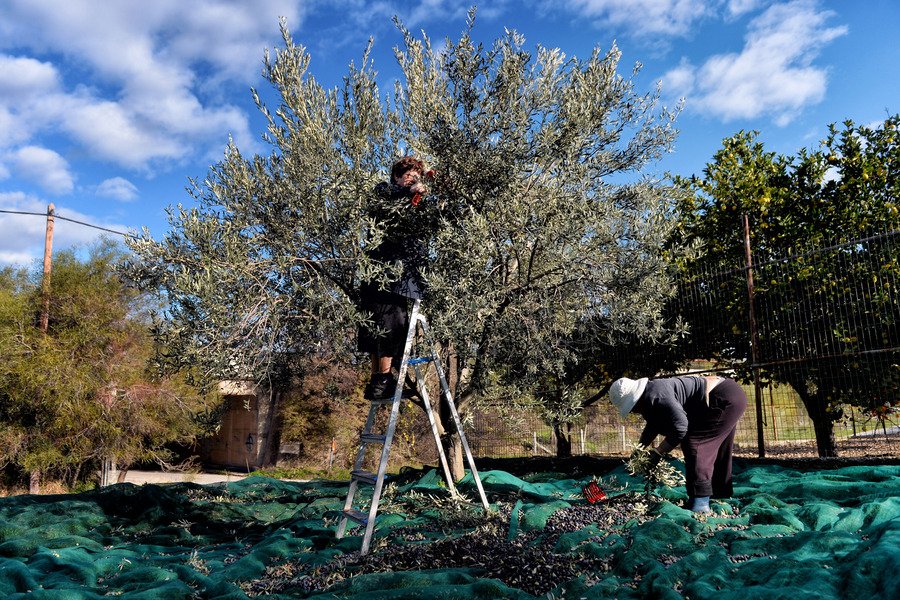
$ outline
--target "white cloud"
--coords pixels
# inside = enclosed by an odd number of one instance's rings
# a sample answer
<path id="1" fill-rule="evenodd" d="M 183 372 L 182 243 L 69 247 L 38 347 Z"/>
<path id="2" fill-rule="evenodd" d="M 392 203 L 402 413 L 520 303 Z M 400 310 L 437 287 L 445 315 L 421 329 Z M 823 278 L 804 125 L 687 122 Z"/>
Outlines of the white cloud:
<path id="1" fill-rule="evenodd" d="M 664 90 L 692 90 L 695 84 L 696 74 L 696 70 L 686 59 L 682 59 L 679 65 L 666 73 L 664 81 Z"/>
<path id="2" fill-rule="evenodd" d="M 827 27 L 826 22 L 834 15 L 829 11 L 818 10 L 815 0 L 796 0 L 791 2 L 772 6 L 750 23 L 742 52 L 713 56 L 697 68 L 685 60 L 662 78 L 664 91 L 687 97 L 687 107 L 726 120 L 771 116 L 780 126 L 789 123 L 803 107 L 820 102 L 824 97 L 827 85 L 827 70 L 813 65 L 823 46 L 847 32 L 846 26 Z"/>
<path id="3" fill-rule="evenodd" d="M 42 135 L 63 133 L 82 148 L 86 156 L 145 171 L 163 168 L 188 156 L 219 155 L 229 133 L 240 146 L 254 150 L 258 142 L 250 131 L 248 115 L 231 103 L 238 93 L 249 99 L 249 86 L 259 81 L 263 48 L 278 41 L 278 16 L 284 16 L 296 26 L 303 20 L 304 3 L 297 0 L 265 0 L 249 3 L 220 0 L 199 0 L 188 5 L 179 0 L 96 2 L 92 0 L 6 0 L 0 16 L 0 49 L 14 50 L 19 56 L 0 56 L 0 147 L 38 142 Z M 76 73 L 87 85 L 66 80 L 71 73 Z"/>
<path id="4" fill-rule="evenodd" d="M 247 3 L 219 1 L 191 3 L 190 10 L 177 10 L 184 5 L 180 1 L 169 2 L 172 9 L 168 11 L 165 29 L 172 36 L 167 46 L 173 54 L 188 62 L 202 61 L 213 65 L 220 76 L 248 83 L 255 81 L 260 70 L 263 51 L 278 39 L 278 17 L 285 17 L 289 25 L 295 28 L 300 26 L 305 16 L 305 8 L 308 2 L 292 0 L 267 0 Z"/>
<path id="5" fill-rule="evenodd" d="M 114 177 L 103 181 L 97 188 L 96 193 L 102 197 L 106 197 L 125 202 L 129 202 L 135 200 L 138 195 L 138 188 L 128 180 L 121 177 Z"/>
<path id="6" fill-rule="evenodd" d="M 35 257 L 26 252 L 9 252 L 0 250 L 0 265 L 9 265 L 26 266 L 33 261 Z"/>
<path id="7" fill-rule="evenodd" d="M 43 256 L 46 222 L 45 216 L 49 202 L 34 196 L 20 192 L 4 193 L 0 192 L 0 206 L 6 209 L 40 214 L 30 215 L 0 213 L 0 265 L 7 264 L 25 265 Z M 89 245 L 105 234 L 103 231 L 61 219 L 55 219 L 53 245 L 54 251 L 77 246 Z M 99 222 L 96 218 L 71 209 L 64 204 L 55 203 L 55 211 L 57 215 L 123 232 L 127 230 L 126 226 L 120 224 Z"/>
<path id="8" fill-rule="evenodd" d="M 730 18 L 734 18 L 754 11 L 764 4 L 765 0 L 728 0 L 726 8 L 727 16 Z"/>
<path id="9" fill-rule="evenodd" d="M 597 26 L 617 28 L 640 36 L 660 35 L 677 37 L 689 34 L 694 24 L 703 18 L 712 14 L 712 3 L 707 0 L 564 0 L 569 8 L 585 18 L 593 20 Z"/>
<path id="10" fill-rule="evenodd" d="M 186 132 L 175 132 L 162 126 L 150 127 L 151 123 L 142 122 L 135 113 L 117 102 L 67 98 L 56 106 L 48 107 L 48 111 L 57 109 L 60 125 L 75 138 L 91 149 L 92 155 L 123 166 L 139 169 L 147 167 L 152 160 L 181 159 L 189 150 L 188 141 L 178 136 Z"/>
<path id="11" fill-rule="evenodd" d="M 38 94 L 43 94 L 59 88 L 59 74 L 54 65 L 31 58 L 6 55 L 0 55 L 0 97 L 8 100 L 17 99 L 31 100 Z"/>
<path id="12" fill-rule="evenodd" d="M 11 153 L 8 158 L 14 173 L 22 178 L 32 181 L 48 192 L 54 194 L 68 194 L 74 189 L 74 178 L 66 160 L 53 150 L 35 146 L 26 146 Z"/>
<path id="13" fill-rule="evenodd" d="M 0 55 L 0 148 L 8 148 L 28 141 L 34 132 L 33 119 L 41 120 L 38 115 L 32 114 L 35 102 L 57 92 L 60 84 L 58 71 L 51 64 L 26 57 Z"/>
<path id="14" fill-rule="evenodd" d="M 430 21 L 458 21 L 461 25 L 468 10 L 473 3 L 464 1 L 426 0 L 421 0 L 418 4 L 410 8 L 404 17 L 404 21 L 410 26 L 419 26 Z M 489 6 L 479 7 L 477 13 L 479 19 L 488 19 L 496 15 L 502 2 L 494 2 Z"/>
<path id="15" fill-rule="evenodd" d="M 248 3 L 231 0 L 173 0 L 97 2 L 93 0 L 4 0 L 0 18 L 0 51 L 15 52 L 17 56 L 0 56 L 0 150 L 25 144 L 49 146 L 48 136 L 58 136 L 53 143 L 75 143 L 75 154 L 153 175 L 188 159 L 219 159 L 229 134 L 246 153 L 264 150 L 251 129 L 248 112 L 238 106 L 249 106 L 250 86 L 260 84 L 263 50 L 280 42 L 278 18 L 284 17 L 292 31 L 300 31 L 308 13 L 321 5 L 346 17 L 334 22 L 335 32 L 329 43 L 340 44 L 340 36 L 365 39 L 374 29 L 391 28 L 390 17 L 399 13 L 409 24 L 462 17 L 471 3 L 466 0 L 423 0 L 407 3 L 389 1 L 339 0 L 329 3 L 300 0 L 257 0 Z M 494 14 L 507 4 L 503 0 L 480 15 Z"/>

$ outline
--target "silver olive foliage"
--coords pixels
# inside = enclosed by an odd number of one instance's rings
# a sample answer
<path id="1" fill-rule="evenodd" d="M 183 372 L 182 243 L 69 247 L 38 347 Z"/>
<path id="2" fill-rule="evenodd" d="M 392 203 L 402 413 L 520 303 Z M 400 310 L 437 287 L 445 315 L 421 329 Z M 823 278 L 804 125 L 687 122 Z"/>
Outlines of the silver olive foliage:
<path id="1" fill-rule="evenodd" d="M 467 29 L 458 41 L 447 40 L 438 53 L 427 38 L 417 39 L 401 26 L 405 44 L 395 52 L 404 75 L 394 93 L 404 142 L 416 153 L 428 158 L 437 170 L 435 192 L 444 207 L 445 224 L 434 241 L 434 261 L 429 272 L 429 307 L 436 325 L 458 354 L 463 395 L 498 379 L 526 389 L 563 370 L 576 348 L 590 345 L 589 336 L 623 331 L 659 334 L 658 303 L 671 291 L 660 246 L 670 228 L 670 191 L 653 179 L 640 176 L 641 170 L 671 148 L 676 132 L 673 126 L 676 111 L 660 108 L 658 92 L 638 94 L 634 82 L 637 66 L 629 78 L 618 74 L 620 53 L 615 46 L 604 53 L 597 48 L 587 60 L 566 57 L 561 50 L 538 47 L 534 53 L 526 50 L 523 36 L 509 31 L 488 49 L 472 40 L 472 14 Z M 603 327 L 583 326 L 603 320 Z M 572 344 L 576 330 L 581 343 Z"/>
<path id="2" fill-rule="evenodd" d="M 311 55 L 301 46 L 295 44 L 282 21 L 284 47 L 264 57 L 264 75 L 282 99 L 277 109 L 266 106 L 254 89 L 256 103 L 269 122 L 264 138 L 273 148 L 269 155 L 246 158 L 230 143 L 221 162 L 215 165 L 203 181 L 192 181 L 190 191 L 197 206 L 170 208 L 170 231 L 158 241 L 147 230 L 129 243 L 137 258 L 125 270 L 142 287 L 159 290 L 169 299 L 169 310 L 157 321 L 156 334 L 163 351 L 161 362 L 168 367 L 181 363 L 201 366 L 203 379 L 236 378 L 272 381 L 298 367 L 295 359 L 322 349 L 323 345 L 340 348 L 347 343 L 350 325 L 358 319 L 352 298 L 360 277 L 379 278 L 391 268 L 373 264 L 362 251 L 367 244 L 377 244 L 381 233 L 366 219 L 365 206 L 372 189 L 396 154 L 396 119 L 378 92 L 367 51 L 361 69 L 351 65 L 342 88 L 326 90 L 307 72 Z"/>
<path id="3" fill-rule="evenodd" d="M 253 92 L 269 126 L 264 139 L 272 145 L 269 155 L 247 158 L 232 144 L 204 181 L 191 182 L 195 208 L 175 207 L 170 214 L 171 231 L 157 241 L 147 231 L 130 242 L 137 257 L 127 271 L 141 286 L 161 290 L 171 304 L 156 326 L 167 360 L 201 366 L 208 377 L 242 376 L 260 379 L 298 368 L 286 359 L 324 350 L 339 353 L 351 347 L 356 325 L 364 318 L 355 307 L 355 291 L 363 278 L 387 279 L 396 274 L 396 266 L 375 263 L 364 251 L 380 241 L 383 231 L 365 215 L 374 188 L 401 154 L 419 155 L 436 171 L 428 199 L 439 213 L 440 226 L 430 245 L 425 308 L 448 356 L 459 401 L 490 391 L 492 385 L 525 391 L 578 357 L 572 338 L 622 331 L 650 336 L 659 332 L 658 306 L 671 291 L 662 246 L 670 230 L 672 204 L 668 188 L 642 171 L 673 146 L 676 111 L 660 106 L 658 90 L 641 94 L 636 88 L 637 66 L 627 77 L 619 74 L 620 51 L 614 46 L 582 60 L 543 46 L 529 52 L 521 35 L 508 31 L 487 48 L 473 40 L 474 10 L 461 37 L 434 47 L 426 34 L 416 37 L 397 21 L 404 42 L 394 50 L 402 73 L 391 96 L 382 96 L 367 48 L 359 67 L 352 64 L 341 88 L 325 90 L 308 71 L 310 57 L 282 24 L 284 47 L 265 55 L 264 74 L 281 97 L 278 108 L 269 107 Z M 601 319 L 604 327 L 585 326 Z"/>

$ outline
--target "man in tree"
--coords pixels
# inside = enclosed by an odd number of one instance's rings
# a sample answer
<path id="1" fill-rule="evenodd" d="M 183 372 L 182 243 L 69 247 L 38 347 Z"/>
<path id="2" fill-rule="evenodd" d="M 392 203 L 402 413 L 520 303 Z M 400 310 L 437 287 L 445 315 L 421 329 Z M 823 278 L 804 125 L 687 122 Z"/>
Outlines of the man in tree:
<path id="1" fill-rule="evenodd" d="M 358 351 L 370 353 L 372 374 L 364 393 L 365 399 L 376 400 L 392 398 L 397 382 L 391 371 L 392 365 L 401 359 L 408 327 L 408 299 L 421 299 L 425 288 L 421 270 L 427 258 L 426 236 L 433 229 L 427 225 L 434 222 L 425 203 L 420 202 L 427 189 L 421 181 L 426 174 L 424 163 L 415 157 L 405 156 L 393 164 L 391 171 L 391 182 L 381 182 L 375 189 L 375 197 L 369 209 L 371 218 L 385 231 L 382 240 L 368 253 L 371 258 L 388 264 L 399 263 L 400 271 L 399 277 L 385 283 L 370 280 L 362 283 L 360 290 L 360 309 L 372 318 L 374 327 L 364 324 L 358 330 Z"/>

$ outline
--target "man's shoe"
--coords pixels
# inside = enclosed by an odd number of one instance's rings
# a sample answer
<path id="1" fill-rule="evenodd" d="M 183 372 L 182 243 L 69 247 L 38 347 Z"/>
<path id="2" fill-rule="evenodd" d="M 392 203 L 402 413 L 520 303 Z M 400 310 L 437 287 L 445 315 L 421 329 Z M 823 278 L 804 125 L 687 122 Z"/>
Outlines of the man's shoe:
<path id="1" fill-rule="evenodd" d="M 389 373 L 373 375 L 369 383 L 364 390 L 364 398 L 370 400 L 387 400 L 393 398 L 396 387 L 396 380 L 392 374 Z"/>

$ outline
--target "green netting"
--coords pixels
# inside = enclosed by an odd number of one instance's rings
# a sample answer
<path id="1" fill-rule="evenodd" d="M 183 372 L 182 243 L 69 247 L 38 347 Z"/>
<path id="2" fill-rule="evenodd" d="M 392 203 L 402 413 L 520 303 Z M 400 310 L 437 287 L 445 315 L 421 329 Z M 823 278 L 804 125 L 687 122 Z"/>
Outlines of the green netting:
<path id="1" fill-rule="evenodd" d="M 275 598 L 530 598 L 549 593 L 555 598 L 894 598 L 900 596 L 900 466 L 871 466 L 809 471 L 736 463 L 734 499 L 713 502 L 715 515 L 699 518 L 680 506 L 686 497 L 684 488 L 657 490 L 665 499 L 648 503 L 642 500 L 643 483 L 619 468 L 600 481 L 611 499 L 589 506 L 579 494 L 587 480 L 547 472 L 521 478 L 499 470 L 481 473 L 493 511 L 487 516 L 479 506 L 453 503 L 434 470 L 406 473 L 387 489 L 371 555 L 360 559 L 361 527 L 336 541 L 335 531 L 346 491 L 346 482 L 289 482 L 253 477 L 227 484 L 120 485 L 84 494 L 0 499 L 0 598 L 245 598 L 252 596 Z M 468 498 L 478 498 L 470 476 L 458 486 Z"/>

